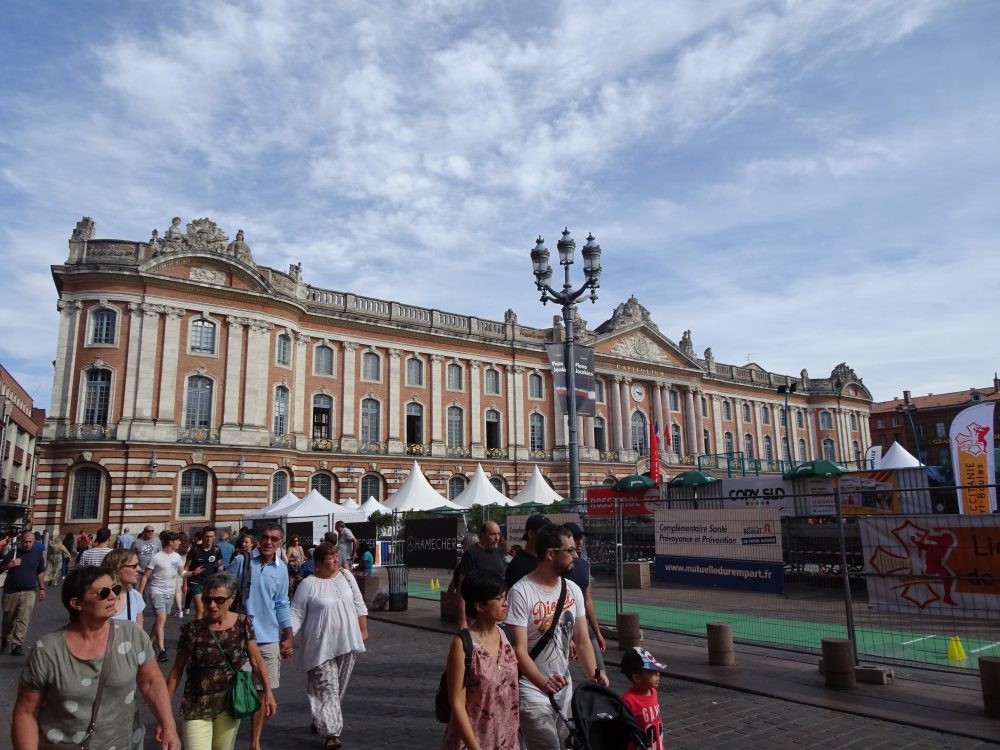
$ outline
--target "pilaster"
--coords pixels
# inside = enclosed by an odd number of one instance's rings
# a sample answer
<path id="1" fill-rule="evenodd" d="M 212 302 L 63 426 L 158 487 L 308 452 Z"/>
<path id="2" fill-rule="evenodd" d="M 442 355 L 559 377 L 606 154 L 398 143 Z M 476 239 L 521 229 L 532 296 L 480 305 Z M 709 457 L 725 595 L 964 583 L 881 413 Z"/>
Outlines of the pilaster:
<path id="1" fill-rule="evenodd" d="M 342 452 L 357 452 L 358 444 L 355 411 L 355 386 L 357 377 L 356 366 L 358 344 L 354 342 L 344 342 L 344 351 L 343 355 L 344 363 L 342 410 L 342 421 L 340 447 Z"/>
<path id="2" fill-rule="evenodd" d="M 477 360 L 470 360 L 468 371 L 468 385 L 470 390 L 471 404 L 470 414 L 471 440 L 470 450 L 473 458 L 485 458 L 485 451 L 482 436 L 483 413 L 481 407 L 481 393 L 480 382 L 481 362 Z"/>
<path id="3" fill-rule="evenodd" d="M 432 426 L 430 447 L 432 456 L 441 457 L 445 456 L 447 452 L 444 440 L 444 412 L 446 407 L 443 402 L 443 357 L 439 355 L 431 355 L 430 377 L 431 381 L 431 422 Z"/>
<path id="4" fill-rule="evenodd" d="M 389 365 L 388 389 L 389 393 L 388 420 L 389 429 L 388 442 L 388 453 L 393 454 L 403 454 L 405 450 L 405 444 L 401 437 L 401 389 L 402 385 L 401 368 L 401 350 L 394 348 L 388 349 Z"/>

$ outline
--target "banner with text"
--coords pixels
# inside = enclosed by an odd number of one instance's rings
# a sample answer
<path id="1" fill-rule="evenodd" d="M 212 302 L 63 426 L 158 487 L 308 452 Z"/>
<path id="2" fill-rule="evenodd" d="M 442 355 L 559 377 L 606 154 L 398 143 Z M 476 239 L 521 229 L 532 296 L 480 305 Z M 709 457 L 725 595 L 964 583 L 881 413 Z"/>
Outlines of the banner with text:
<path id="1" fill-rule="evenodd" d="M 444 517 L 406 520 L 404 531 L 405 545 L 404 560 L 406 565 L 413 567 L 442 568 L 454 569 L 458 559 L 457 545 L 459 540 L 458 529 L 459 517 Z"/>
<path id="2" fill-rule="evenodd" d="M 859 524 L 866 566 L 869 605 L 884 607 L 890 611 L 996 619 L 1000 613 L 1000 517 L 995 515 L 909 516 L 860 517 Z"/>
<path id="3" fill-rule="evenodd" d="M 507 526 L 507 533 L 508 547 L 512 544 L 518 544 L 523 547 L 523 537 L 525 529 L 525 525 L 528 515 L 508 515 L 506 520 Z M 578 513 L 553 513 L 545 515 L 555 524 L 564 524 L 570 522 L 580 524 L 580 518 Z"/>
<path id="4" fill-rule="evenodd" d="M 988 514 L 998 510 L 995 484 L 994 417 L 995 401 L 970 406 L 957 414 L 950 427 L 949 436 L 956 485 L 964 487 L 958 490 L 959 512 L 969 514 Z"/>
<path id="5" fill-rule="evenodd" d="M 751 477 L 721 478 L 717 483 L 707 488 L 707 492 L 716 492 L 722 499 L 722 507 L 729 509 L 771 509 L 778 510 L 782 516 L 795 516 L 795 509 L 793 499 L 785 497 L 790 492 L 784 479 L 780 476 L 762 477 Z"/>
<path id="6" fill-rule="evenodd" d="M 842 511 L 844 515 L 873 514 L 891 514 L 900 512 L 899 499 L 895 491 L 896 470 L 880 470 L 878 471 L 868 471 L 842 476 L 840 480 Z"/>
<path id="7" fill-rule="evenodd" d="M 778 509 L 735 509 L 731 510 L 657 510 L 654 517 L 656 533 L 655 549 L 656 557 L 654 571 L 658 581 L 670 583 L 782 593 L 784 589 L 780 515 Z"/>
<path id="8" fill-rule="evenodd" d="M 595 416 L 596 394 L 594 380 L 594 350 L 590 347 L 573 344 L 576 407 L 578 416 Z M 565 347 L 563 343 L 545 344 L 552 370 L 555 392 L 563 414 L 568 414 L 569 410 L 567 397 L 568 389 L 565 359 Z"/>
<path id="9" fill-rule="evenodd" d="M 588 516 L 614 516 L 614 497 L 621 498 L 622 514 L 626 516 L 642 515 L 651 516 L 656 507 L 650 504 L 661 501 L 661 492 L 659 487 L 630 490 L 615 490 L 610 486 L 597 486 L 586 488 L 587 507 Z"/>

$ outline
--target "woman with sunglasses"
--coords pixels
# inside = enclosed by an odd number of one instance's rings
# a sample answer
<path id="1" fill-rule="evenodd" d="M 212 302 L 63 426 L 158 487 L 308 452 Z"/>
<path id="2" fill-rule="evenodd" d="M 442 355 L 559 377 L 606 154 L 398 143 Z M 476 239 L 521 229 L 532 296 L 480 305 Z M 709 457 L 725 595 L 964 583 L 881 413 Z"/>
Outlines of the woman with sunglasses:
<path id="1" fill-rule="evenodd" d="M 300 582 L 291 604 L 292 631 L 299 636 L 303 665 L 307 672 L 307 692 L 315 731 L 323 737 L 325 750 L 340 748 L 343 725 L 342 703 L 357 655 L 364 652 L 367 638 L 367 610 L 356 581 L 349 572 L 341 568 L 337 545 L 324 541 L 313 550 L 314 573 Z"/>
<path id="2" fill-rule="evenodd" d="M 286 550 L 286 554 L 290 577 L 298 577 L 300 574 L 300 569 L 305 560 L 305 554 L 300 542 L 299 537 L 293 536 L 289 541 Z"/>
<path id="3" fill-rule="evenodd" d="M 257 646 L 251 617 L 230 612 L 230 607 L 236 592 L 236 578 L 229 573 L 217 573 L 206 577 L 202 596 L 204 618 L 182 625 L 175 661 L 167 679 L 167 691 L 173 697 L 186 666 L 187 671 L 180 711 L 186 750 L 231 750 L 234 746 L 240 721 L 227 712 L 227 692 L 235 672 L 241 670 L 248 660 L 262 692 L 266 718 L 271 718 L 276 711 L 276 703 L 269 683 L 267 670 Z"/>
<path id="4" fill-rule="evenodd" d="M 138 590 L 138 583 L 140 576 L 140 567 L 137 555 L 130 549 L 114 549 L 102 561 L 101 568 L 111 575 L 114 583 L 121 586 L 121 591 L 118 596 L 118 607 L 113 619 L 134 621 L 141 628 L 143 624 L 143 614 L 145 603 L 142 595 Z"/>
<path id="5" fill-rule="evenodd" d="M 121 587 L 114 583 L 107 571 L 97 567 L 82 567 L 70 572 L 62 586 L 62 602 L 70 617 L 69 625 L 40 639 L 31 651 L 23 669 L 12 719 L 12 737 L 15 750 L 35 750 L 40 744 L 66 742 L 78 747 L 89 739 L 90 748 L 142 748 L 145 732 L 137 712 L 141 696 L 158 721 L 156 735 L 165 750 L 179 750 L 180 745 L 165 683 L 156 662 L 154 649 L 147 635 L 132 622 L 113 620 Z M 93 733 L 87 736 L 102 672 L 104 684 Z"/>

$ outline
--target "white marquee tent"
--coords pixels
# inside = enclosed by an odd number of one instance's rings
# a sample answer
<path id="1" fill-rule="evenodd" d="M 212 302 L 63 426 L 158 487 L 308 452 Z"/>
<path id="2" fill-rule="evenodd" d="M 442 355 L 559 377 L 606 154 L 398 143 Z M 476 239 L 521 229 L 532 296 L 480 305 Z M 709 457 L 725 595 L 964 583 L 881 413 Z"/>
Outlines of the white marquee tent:
<path id="1" fill-rule="evenodd" d="M 562 499 L 562 496 L 547 483 L 536 464 L 533 472 L 522 490 L 512 499 L 515 504 L 522 504 L 532 502 L 542 505 L 548 505 Z"/>
<path id="2" fill-rule="evenodd" d="M 287 492 L 283 497 L 271 504 L 244 514 L 244 523 L 248 520 L 260 520 L 266 517 L 268 513 L 273 513 L 289 507 L 300 501 L 298 497 L 291 492 Z"/>
<path id="3" fill-rule="evenodd" d="M 493 487 L 480 464 L 477 464 L 477 468 L 471 481 L 464 491 L 454 498 L 453 502 L 466 508 L 470 508 L 474 505 L 489 506 L 487 505 L 514 506 L 513 502 Z"/>
<path id="4" fill-rule="evenodd" d="M 385 505 L 388 509 L 402 512 L 413 510 L 428 511 L 443 507 L 459 510 L 466 509 L 450 501 L 433 489 L 422 472 L 418 464 L 415 460 L 406 479 L 399 489 L 385 501 Z"/>
<path id="5" fill-rule="evenodd" d="M 361 504 L 360 509 L 367 517 L 376 512 L 383 513 L 390 513 L 393 511 L 378 501 L 374 496 L 370 496 L 365 502 Z"/>
<path id="6" fill-rule="evenodd" d="M 878 468 L 884 470 L 917 467 L 922 466 L 921 462 L 897 442 L 894 442 L 882 458 Z"/>

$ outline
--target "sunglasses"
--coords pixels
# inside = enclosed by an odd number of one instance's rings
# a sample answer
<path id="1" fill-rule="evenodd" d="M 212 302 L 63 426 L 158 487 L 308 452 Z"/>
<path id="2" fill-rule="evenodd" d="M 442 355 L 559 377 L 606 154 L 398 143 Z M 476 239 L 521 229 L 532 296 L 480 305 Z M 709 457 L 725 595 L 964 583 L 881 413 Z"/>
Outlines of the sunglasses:
<path id="1" fill-rule="evenodd" d="M 120 595 L 122 587 L 119 583 L 110 587 L 103 587 L 96 592 L 99 600 L 107 600 L 112 594 L 116 597 Z"/>
<path id="2" fill-rule="evenodd" d="M 136 570 L 140 569 L 140 567 L 141 567 L 139 563 L 134 563 L 136 564 L 130 564 L 124 565 L 121 567 L 126 568 L 130 568 Z"/>
<path id="3" fill-rule="evenodd" d="M 217 606 L 221 606 L 234 597 L 232 596 L 218 596 L 216 597 L 203 597 L 203 601 L 207 604 L 208 603 L 213 603 Z"/>

